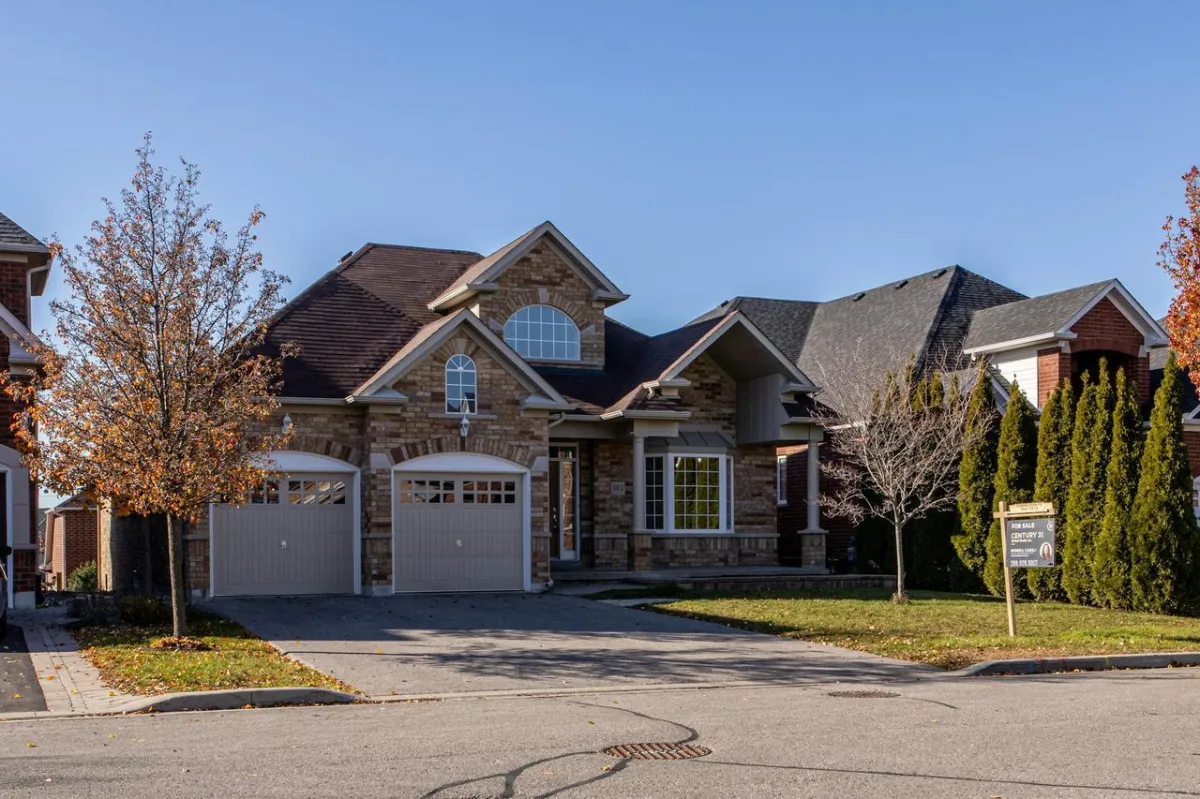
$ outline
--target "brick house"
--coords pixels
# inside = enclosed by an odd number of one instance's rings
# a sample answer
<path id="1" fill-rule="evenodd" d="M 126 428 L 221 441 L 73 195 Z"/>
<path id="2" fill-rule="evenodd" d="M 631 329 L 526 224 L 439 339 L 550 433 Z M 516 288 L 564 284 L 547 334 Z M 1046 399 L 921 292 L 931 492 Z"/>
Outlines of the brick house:
<path id="1" fill-rule="evenodd" d="M 49 248 L 6 216 L 0 213 L 0 333 L 0 371 L 8 370 L 15 375 L 31 375 L 38 362 L 25 347 L 36 340 L 31 331 L 31 299 L 43 292 L 50 268 L 51 254 Z M 32 607 L 35 602 L 35 590 L 38 577 L 38 543 L 36 539 L 38 498 L 37 486 L 21 463 L 9 422 L 0 423 L 0 488 L 3 510 L 0 516 L 0 548 L 11 547 L 5 567 L 11 577 L 8 587 L 10 607 Z M 0 391 L 0 415 L 10 421 L 19 409 L 7 395 Z"/>
<path id="2" fill-rule="evenodd" d="M 90 561 L 97 561 L 98 551 L 99 516 L 100 511 L 96 503 L 79 494 L 63 501 L 46 513 L 43 559 L 45 581 L 56 590 L 65 590 L 68 576 L 79 566 Z"/>
<path id="3" fill-rule="evenodd" d="M 187 582 L 193 596 L 470 590 L 538 590 L 569 562 L 612 570 L 777 563 L 775 449 L 785 443 L 820 439 L 807 411 L 815 385 L 746 315 L 735 311 L 650 337 L 607 317 L 607 309 L 628 297 L 554 226 L 547 221 L 488 256 L 466 251 L 365 244 L 288 304 L 271 323 L 266 350 L 296 341 L 302 353 L 285 364 L 280 410 L 270 424 L 294 431 L 289 450 L 272 454 L 273 476 L 237 503 L 211 505 L 206 518 L 185 532 Z M 824 553 L 815 544 L 806 554 L 807 563 L 824 564 Z"/>
<path id="4" fill-rule="evenodd" d="M 878 374 L 901 367 L 900 359 L 910 353 L 917 357 L 918 368 L 934 362 L 959 369 L 973 378 L 972 361 L 987 358 L 998 403 L 1002 408 L 1015 381 L 1039 410 L 1054 386 L 1067 377 L 1078 385 L 1084 372 L 1094 373 L 1103 357 L 1113 369 L 1122 367 L 1137 384 L 1146 410 L 1166 356 L 1167 337 L 1162 327 L 1116 279 L 1030 298 L 956 265 L 922 274 L 825 303 L 737 297 L 700 319 L 740 312 L 757 325 L 801 370 L 819 383 L 828 383 L 821 365 L 844 360 L 851 349 L 867 343 L 868 362 Z M 826 530 L 826 553 L 831 559 L 845 556 L 854 531 L 846 521 L 821 514 L 809 486 L 824 479 L 817 474 L 817 445 L 783 444 L 777 452 L 779 549 L 782 562 L 797 562 L 803 541 Z M 1189 404 L 1185 425 L 1191 446 L 1193 475 L 1200 475 L 1200 418 L 1200 403 Z M 836 396 L 836 385 L 825 388 Z"/>

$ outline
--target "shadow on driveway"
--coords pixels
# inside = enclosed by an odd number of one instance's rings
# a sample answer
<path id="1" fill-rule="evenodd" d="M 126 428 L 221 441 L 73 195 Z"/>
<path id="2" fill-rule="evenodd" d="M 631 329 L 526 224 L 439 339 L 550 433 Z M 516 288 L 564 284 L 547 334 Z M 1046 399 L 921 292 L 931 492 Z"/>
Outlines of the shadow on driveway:
<path id="1" fill-rule="evenodd" d="M 38 682 L 37 676 L 30 659 L 23 631 L 10 623 L 6 635 L 0 639 L 0 713 L 42 711 L 46 710 L 45 700 Z"/>
<path id="2" fill-rule="evenodd" d="M 832 647 L 733 629 L 710 623 L 619 607 L 580 598 L 550 594 L 464 594 L 456 595 L 405 595 L 383 598 L 342 597 L 217 599 L 205 607 L 234 619 L 289 654 L 372 695 L 441 693 L 464 691 L 601 688 L 636 685 L 731 682 L 788 683 L 911 679 L 930 674 L 929 667 Z"/>

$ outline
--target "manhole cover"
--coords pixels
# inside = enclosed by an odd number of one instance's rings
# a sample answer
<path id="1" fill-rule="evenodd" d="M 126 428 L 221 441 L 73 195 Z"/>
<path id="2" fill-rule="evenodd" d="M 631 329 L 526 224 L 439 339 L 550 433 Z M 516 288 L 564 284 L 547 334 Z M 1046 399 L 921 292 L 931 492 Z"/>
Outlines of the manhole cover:
<path id="1" fill-rule="evenodd" d="M 893 692 L 878 690 L 844 690 L 840 691 L 829 692 L 827 696 L 838 698 L 875 699 L 895 698 L 901 695 Z"/>
<path id="2" fill-rule="evenodd" d="M 711 754 L 711 750 L 705 747 L 692 744 L 680 743 L 639 743 L 613 746 L 602 750 L 604 754 L 623 759 L 658 760 L 676 760 L 698 758 Z"/>

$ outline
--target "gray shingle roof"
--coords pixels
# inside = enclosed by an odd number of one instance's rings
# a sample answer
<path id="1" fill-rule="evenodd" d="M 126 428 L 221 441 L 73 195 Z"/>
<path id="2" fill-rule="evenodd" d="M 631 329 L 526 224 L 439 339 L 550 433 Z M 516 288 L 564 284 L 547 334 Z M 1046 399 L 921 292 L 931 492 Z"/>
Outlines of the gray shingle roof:
<path id="1" fill-rule="evenodd" d="M 43 252 L 48 253 L 49 249 L 45 244 L 29 233 L 4 214 L 0 212 L 0 251 L 6 250 L 29 251 Z"/>
<path id="2" fill-rule="evenodd" d="M 1060 330 L 1092 299 L 1113 281 L 1106 280 L 991 308 L 980 310 L 975 313 L 964 346 L 969 349 L 996 344 Z"/>
<path id="3" fill-rule="evenodd" d="M 793 363 L 798 359 L 814 315 L 821 303 L 808 301 L 785 300 L 753 297 L 735 297 L 694 320 L 693 323 L 718 319 L 736 311 L 742 311 Z"/>

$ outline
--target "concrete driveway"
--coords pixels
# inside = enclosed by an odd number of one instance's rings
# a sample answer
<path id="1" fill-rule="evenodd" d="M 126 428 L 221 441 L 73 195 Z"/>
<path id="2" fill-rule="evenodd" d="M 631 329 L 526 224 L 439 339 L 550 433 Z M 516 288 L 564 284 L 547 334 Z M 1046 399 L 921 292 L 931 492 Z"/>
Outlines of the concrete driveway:
<path id="1" fill-rule="evenodd" d="M 580 690 L 669 684 L 754 683 L 792 683 L 910 679 L 930 674 L 930 668 L 837 648 L 773 637 L 574 597 L 549 594 L 466 594 L 458 595 L 408 595 L 383 598 L 340 597 L 216 599 L 205 606 L 236 621 L 290 655 L 373 696 L 441 694 L 459 692 Z"/>

